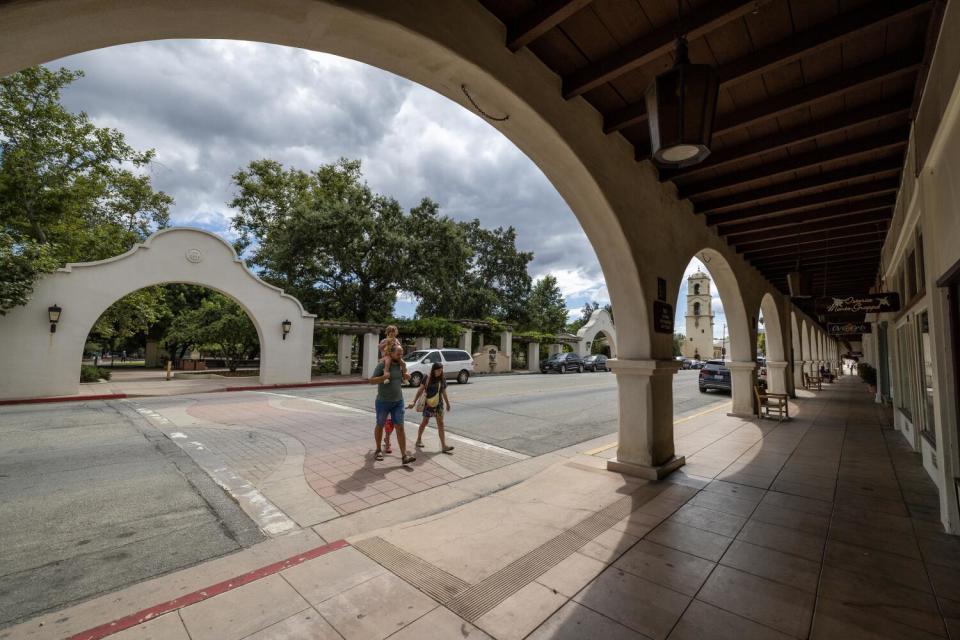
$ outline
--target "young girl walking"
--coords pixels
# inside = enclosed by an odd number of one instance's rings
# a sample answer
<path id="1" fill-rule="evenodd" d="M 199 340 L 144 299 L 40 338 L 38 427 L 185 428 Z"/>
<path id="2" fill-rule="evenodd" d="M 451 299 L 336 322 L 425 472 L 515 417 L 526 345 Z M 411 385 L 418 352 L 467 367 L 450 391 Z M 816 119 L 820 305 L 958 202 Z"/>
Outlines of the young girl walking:
<path id="1" fill-rule="evenodd" d="M 419 426 L 416 443 L 416 447 L 423 448 L 422 436 L 431 418 L 436 418 L 442 453 L 450 454 L 455 447 L 446 445 L 444 426 L 444 404 L 447 412 L 451 410 L 450 403 L 447 395 L 446 384 L 442 363 L 433 363 L 429 374 L 422 382 L 413 401 L 407 408 L 414 408 L 423 396 L 422 409 L 423 418 Z"/>

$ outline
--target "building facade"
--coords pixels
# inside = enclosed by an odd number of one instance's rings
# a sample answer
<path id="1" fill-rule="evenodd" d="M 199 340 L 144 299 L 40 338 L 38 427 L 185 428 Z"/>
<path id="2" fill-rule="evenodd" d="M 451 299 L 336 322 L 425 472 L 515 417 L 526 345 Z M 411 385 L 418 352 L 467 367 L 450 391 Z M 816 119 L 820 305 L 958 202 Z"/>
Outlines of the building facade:
<path id="1" fill-rule="evenodd" d="M 681 351 L 683 356 L 703 360 L 714 357 L 714 347 L 713 330 L 714 318 L 711 300 L 711 280 L 708 274 L 701 272 L 699 269 L 688 278 L 685 322 L 685 337 Z"/>
<path id="2" fill-rule="evenodd" d="M 960 468 L 958 418 L 960 414 L 960 388 L 957 374 L 960 369 L 960 198 L 956 178 L 960 173 L 960 43 L 945 36 L 960 28 L 960 7 L 952 2 L 946 8 L 943 25 L 917 115 L 914 119 L 893 220 L 883 241 L 882 266 L 873 291 L 898 292 L 902 304 L 897 312 L 870 315 L 871 332 L 862 336 L 863 359 L 877 368 L 876 402 L 892 404 L 894 426 L 913 448 L 922 455 L 924 469 L 938 486 L 939 515 L 947 531 L 960 532 Z"/>

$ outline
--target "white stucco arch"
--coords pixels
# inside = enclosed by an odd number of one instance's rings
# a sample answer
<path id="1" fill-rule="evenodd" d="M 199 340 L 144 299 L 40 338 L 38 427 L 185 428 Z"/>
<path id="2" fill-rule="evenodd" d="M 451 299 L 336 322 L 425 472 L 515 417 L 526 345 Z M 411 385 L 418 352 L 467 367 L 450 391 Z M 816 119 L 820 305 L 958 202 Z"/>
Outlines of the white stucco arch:
<path id="1" fill-rule="evenodd" d="M 747 311 L 738 277 L 728 261 L 722 254 L 713 249 L 705 248 L 694 254 L 703 261 L 715 285 L 723 306 L 729 338 L 728 359 L 737 362 L 750 362 L 754 361 L 756 327 L 750 327 Z"/>
<path id="2" fill-rule="evenodd" d="M 580 339 L 577 348 L 577 352 L 581 357 L 589 355 L 590 346 L 599 334 L 606 335 L 612 358 L 617 358 L 617 335 L 611 314 L 606 309 L 598 309 L 592 313 L 587 323 L 577 331 L 577 335 Z"/>
<path id="3" fill-rule="evenodd" d="M 246 311 L 257 329 L 260 340 L 260 382 L 267 384 L 291 384 L 309 382 L 311 372 L 314 316 L 305 311 L 297 299 L 262 281 L 247 268 L 228 243 L 216 235 L 199 229 L 172 228 L 157 232 L 122 255 L 96 262 L 71 264 L 37 281 L 30 302 L 0 317 L 0 351 L 6 361 L 17 365 L 0 368 L 0 398 L 21 398 L 66 395 L 77 393 L 83 348 L 90 330 L 102 313 L 117 300 L 137 290 L 158 284 L 177 283 L 200 285 L 216 290 L 233 299 Z M 50 332 L 47 310 L 54 303 L 63 309 L 55 334 Z M 289 334 L 283 339 L 282 323 L 285 319 L 293 323 Z"/>

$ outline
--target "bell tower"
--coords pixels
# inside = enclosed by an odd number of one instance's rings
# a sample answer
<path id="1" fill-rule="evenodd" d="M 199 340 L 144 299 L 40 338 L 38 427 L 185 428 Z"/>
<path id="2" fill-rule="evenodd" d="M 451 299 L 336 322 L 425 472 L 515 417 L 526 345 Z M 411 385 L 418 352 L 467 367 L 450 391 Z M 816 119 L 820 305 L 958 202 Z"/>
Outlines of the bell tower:
<path id="1" fill-rule="evenodd" d="M 698 266 L 697 271 L 688 278 L 686 309 L 686 333 L 681 352 L 686 357 L 706 360 L 713 358 L 713 331 L 714 315 L 712 309 L 710 285 L 711 280 L 708 274 L 700 271 Z"/>

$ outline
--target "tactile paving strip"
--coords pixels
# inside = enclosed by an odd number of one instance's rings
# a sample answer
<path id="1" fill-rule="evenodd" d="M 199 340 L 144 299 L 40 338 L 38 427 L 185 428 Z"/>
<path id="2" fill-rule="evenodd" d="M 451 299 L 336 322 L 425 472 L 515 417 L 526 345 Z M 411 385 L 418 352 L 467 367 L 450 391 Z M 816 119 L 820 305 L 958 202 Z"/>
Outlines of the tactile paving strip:
<path id="1" fill-rule="evenodd" d="M 441 603 L 446 602 L 469 588 L 469 584 L 457 577 L 394 545 L 379 537 L 373 537 L 352 543 L 354 547 L 393 573 Z"/>

